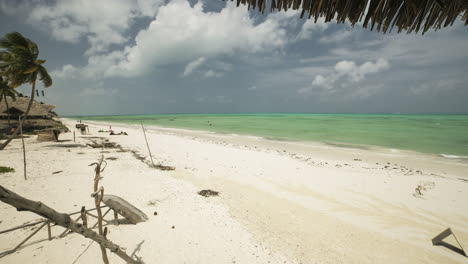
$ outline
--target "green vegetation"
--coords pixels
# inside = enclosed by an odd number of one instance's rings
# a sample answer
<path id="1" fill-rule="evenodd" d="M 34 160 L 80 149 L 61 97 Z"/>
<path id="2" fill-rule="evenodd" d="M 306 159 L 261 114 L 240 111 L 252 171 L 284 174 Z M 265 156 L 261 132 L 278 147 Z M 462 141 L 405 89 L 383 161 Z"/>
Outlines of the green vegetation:
<path id="1" fill-rule="evenodd" d="M 8 124 L 10 124 L 10 115 L 8 102 L 7 97 L 10 97 L 14 102 L 16 99 L 17 94 L 18 96 L 18 92 L 13 88 L 9 86 L 7 81 L 2 78 L 4 77 L 0 76 L 0 103 L 1 103 L 3 99 L 6 105 L 8 120 Z"/>
<path id="2" fill-rule="evenodd" d="M 0 174 L 3 173 L 14 172 L 15 170 L 15 169 L 10 167 L 0 166 Z"/>
<path id="3" fill-rule="evenodd" d="M 37 44 L 26 38 L 17 32 L 10 32 L 0 39 L 0 76 L 7 77 L 5 81 L 3 79 L 5 85 L 13 89 L 24 84 L 31 84 L 31 94 L 29 103 L 24 115 L 20 121 L 20 126 L 28 114 L 31 108 L 35 93 L 37 78 L 44 84 L 44 87 L 50 87 L 52 84 L 52 80 L 43 64 L 47 61 L 38 59 L 39 51 Z M 18 133 L 18 129 L 16 132 L 6 141 L 0 146 L 0 150 L 4 149 Z"/>

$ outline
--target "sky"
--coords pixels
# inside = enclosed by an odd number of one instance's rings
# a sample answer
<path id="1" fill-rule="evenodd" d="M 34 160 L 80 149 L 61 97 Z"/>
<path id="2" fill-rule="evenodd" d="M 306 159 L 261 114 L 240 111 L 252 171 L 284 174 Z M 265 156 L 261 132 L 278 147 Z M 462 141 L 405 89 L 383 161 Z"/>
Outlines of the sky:
<path id="1" fill-rule="evenodd" d="M 0 36 L 16 30 L 39 45 L 41 59 L 47 60 L 45 65 L 55 84 L 47 89 L 37 86 L 47 95 L 37 99 L 57 106 L 56 111 L 61 115 L 103 115 L 193 113 L 264 113 L 268 112 L 333 113 L 468 113 L 468 30 L 459 19 L 453 26 L 421 34 L 385 34 L 368 30 L 357 24 L 353 27 L 348 23 L 340 24 L 301 19 L 297 11 L 279 12 L 262 14 L 257 11 L 250 11 L 244 6 L 236 7 L 234 3 L 217 0 L 194 1 L 178 0 L 168 1 L 152 0 L 1 0 L 0 5 Z M 24 94 L 28 94 L 30 86 L 19 88 Z"/>

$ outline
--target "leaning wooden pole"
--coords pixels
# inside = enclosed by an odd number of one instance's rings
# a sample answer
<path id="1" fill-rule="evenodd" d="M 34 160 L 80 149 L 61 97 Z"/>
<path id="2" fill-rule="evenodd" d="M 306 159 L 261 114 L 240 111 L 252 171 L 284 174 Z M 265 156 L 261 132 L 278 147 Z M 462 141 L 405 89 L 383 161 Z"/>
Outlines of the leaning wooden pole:
<path id="1" fill-rule="evenodd" d="M 108 249 L 128 263 L 135 264 L 139 264 L 142 262 L 135 260 L 126 254 L 119 246 L 108 240 L 103 236 L 98 234 L 92 230 L 72 220 L 69 215 L 60 213 L 40 202 L 27 199 L 19 195 L 0 185 L 0 200 L 14 207 L 19 211 L 30 211 L 48 219 L 56 224 L 69 229 L 94 241 Z"/>
<path id="2" fill-rule="evenodd" d="M 102 218 L 103 220 L 103 218 L 100 205 L 103 195 L 103 190 L 102 186 L 98 191 L 99 181 L 101 178 L 100 173 L 103 172 L 104 168 L 101 168 L 102 164 L 104 160 L 104 156 L 102 155 L 99 161 L 95 163 L 90 164 L 89 166 L 96 165 L 95 170 L 94 187 L 94 191 L 92 196 L 94 197 L 97 214 L 98 228 L 99 235 L 103 235 Z M 105 264 L 109 264 L 109 261 L 107 255 L 106 248 L 102 245 L 100 245 L 103 261 Z"/>
<path id="3" fill-rule="evenodd" d="M 140 121 L 141 123 L 142 128 L 144 135 L 146 143 L 148 150 L 152 165 L 154 167 L 155 165 L 153 161 L 152 156 L 149 145 L 149 143 L 148 143 L 145 131 L 142 121 Z"/>
<path id="4" fill-rule="evenodd" d="M 22 128 L 22 125 L 21 118 L 19 118 L 19 126 L 20 134 L 22 141 L 23 156 L 24 170 L 24 177 L 26 181 L 27 179 L 27 168 L 26 157 L 26 153 L 24 139 Z"/>

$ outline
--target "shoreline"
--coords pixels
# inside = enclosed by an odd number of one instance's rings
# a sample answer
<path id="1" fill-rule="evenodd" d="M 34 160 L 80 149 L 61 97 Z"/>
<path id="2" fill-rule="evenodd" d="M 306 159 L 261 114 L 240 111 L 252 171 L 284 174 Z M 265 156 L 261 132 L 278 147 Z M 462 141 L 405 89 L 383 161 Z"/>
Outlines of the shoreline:
<path id="1" fill-rule="evenodd" d="M 464 263 L 467 259 L 442 247 L 431 246 L 430 239 L 450 226 L 463 246 L 468 244 L 468 177 L 468 165 L 455 160 L 404 152 L 382 152 L 297 142 L 274 141 L 258 137 L 145 126 L 149 144 L 156 163 L 176 167 L 176 171 L 160 171 L 152 169 L 132 156 L 133 151 L 148 161 L 147 148 L 139 125 L 112 123 L 114 131 L 126 131 L 129 135 L 112 136 L 107 133 L 96 133 L 100 129 L 107 130 L 111 122 L 85 121 L 90 127 L 90 135 L 77 135 L 77 147 L 65 147 L 72 142 L 35 142 L 33 137 L 26 139 L 30 165 L 30 174 L 39 176 L 27 181 L 22 180 L 21 159 L 20 142 L 14 141 L 7 151 L 5 162 L 13 164 L 17 171 L 0 177 L 7 187 L 30 198 L 49 203 L 61 200 L 53 205 L 64 211 L 70 211 L 70 204 L 80 205 L 80 201 L 92 202 L 86 190 L 91 188 L 91 170 L 86 166 L 95 161 L 102 150 L 106 156 L 117 157 L 117 161 L 110 161 L 103 182 L 107 192 L 121 195 L 150 216 L 149 222 L 133 226 L 110 226 L 112 240 L 133 249 L 142 240 L 146 241 L 139 254 L 148 264 L 157 261 L 164 263 L 198 262 L 209 263 L 359 263 Z M 51 245 L 62 247 L 67 254 L 78 255 L 84 241 L 73 235 L 67 240 L 68 248 L 63 248 L 63 240 L 59 239 L 26 248 L 17 253 L 0 259 L 0 263 L 25 261 L 33 257 L 30 248 L 44 247 L 34 253 L 54 264 L 63 257 Z M 89 137 L 102 137 L 120 145 L 128 152 L 94 149 L 85 146 Z M 7 217 L 0 230 L 13 225 L 12 218 L 27 220 L 25 214 L 3 207 L 0 212 Z M 78 263 L 88 263 L 99 258 L 99 247 L 91 247 Z M 195 193 L 203 189 L 211 189 L 220 193 L 218 197 L 203 198 Z M 75 120 L 63 119 L 73 132 Z M 51 175 L 60 165 L 65 174 Z M 72 138 L 72 132 L 60 136 L 65 140 Z M 423 194 L 414 193 L 419 185 Z M 157 211 L 159 216 L 153 216 L 152 211 Z M 71 244 L 79 248 L 75 252 Z"/>
<path id="2" fill-rule="evenodd" d="M 462 163 L 466 163 L 468 166 L 468 156 L 453 155 L 446 153 L 436 153 L 422 152 L 406 149 L 398 149 L 375 145 L 357 144 L 342 142 L 325 141 L 323 142 L 319 141 L 307 140 L 306 141 L 286 138 L 279 138 L 249 134 L 241 134 L 226 132 L 203 130 L 186 128 L 172 127 L 166 127 L 158 125 L 144 124 L 145 128 L 162 131 L 171 132 L 182 135 L 193 133 L 197 136 L 201 136 L 213 134 L 223 136 L 236 136 L 250 138 L 261 139 L 274 142 L 294 143 L 302 145 L 309 145 L 313 147 L 319 147 L 323 148 L 329 146 L 341 149 L 357 149 L 371 151 L 381 153 L 400 153 L 403 155 L 413 156 L 415 155 L 423 157 L 440 158 L 447 160 L 453 160 Z M 119 126 L 129 126 L 136 129 L 141 128 L 140 124 L 133 124 L 111 121 L 100 121 L 81 119 L 88 123 L 97 125 L 108 124 L 113 124 Z M 76 119 L 65 117 L 60 118 L 74 122 Z"/>

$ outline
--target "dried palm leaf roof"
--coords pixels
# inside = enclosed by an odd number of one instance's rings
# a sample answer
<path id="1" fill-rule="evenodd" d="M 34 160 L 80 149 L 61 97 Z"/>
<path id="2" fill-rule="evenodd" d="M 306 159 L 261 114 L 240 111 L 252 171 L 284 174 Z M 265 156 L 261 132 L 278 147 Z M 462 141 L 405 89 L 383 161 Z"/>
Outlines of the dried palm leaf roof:
<path id="1" fill-rule="evenodd" d="M 390 32 L 395 25 L 399 32 L 405 31 L 409 33 L 422 31 L 423 34 L 432 27 L 435 30 L 452 25 L 459 15 L 466 25 L 468 24 L 468 0 L 236 0 L 238 5 L 245 4 L 250 8 L 263 12 L 268 4 L 270 7 L 270 11 L 302 10 L 301 18 L 307 14 L 309 19 L 313 17 L 316 23 L 318 18 L 324 17 L 326 22 L 336 19 L 337 23 L 343 23 L 347 20 L 353 25 L 358 22 L 363 21 L 363 27 L 366 28 L 370 26 L 370 30 L 375 30 L 385 32 Z"/>
<path id="2" fill-rule="evenodd" d="M 49 116 L 52 114 L 49 112 L 55 108 L 55 106 L 46 104 L 41 104 L 35 101 L 34 101 L 28 114 L 28 116 Z M 15 102 L 10 98 L 7 97 L 9 108 L 10 109 L 16 109 L 24 113 L 26 111 L 30 98 L 28 97 L 17 97 Z M 7 111 L 5 102 L 1 102 L 0 105 L 0 116 L 7 116 Z"/>

